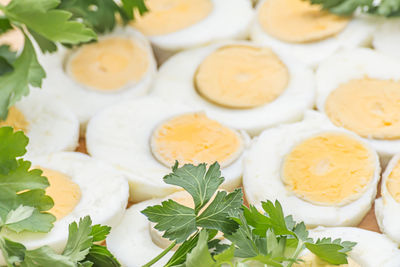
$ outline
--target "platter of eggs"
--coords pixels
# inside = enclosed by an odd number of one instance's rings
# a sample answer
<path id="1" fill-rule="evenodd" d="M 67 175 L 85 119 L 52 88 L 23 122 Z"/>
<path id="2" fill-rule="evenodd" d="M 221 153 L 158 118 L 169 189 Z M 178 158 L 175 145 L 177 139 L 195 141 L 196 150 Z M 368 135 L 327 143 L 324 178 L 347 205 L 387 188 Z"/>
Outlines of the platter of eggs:
<path id="1" fill-rule="evenodd" d="M 400 106 L 400 21 L 358 15 L 343 17 L 323 11 L 303 0 L 147 0 L 148 12 L 124 27 L 119 26 L 96 41 L 76 48 L 60 47 L 56 53 L 40 55 L 39 60 L 48 74 L 41 90 L 34 90 L 10 109 L 7 120 L 0 122 L 0 126 L 11 126 L 24 132 L 30 139 L 26 157 L 49 178 L 50 188 L 48 194 L 54 197 L 56 222 L 54 229 L 46 235 L 6 233 L 9 237 L 30 247 L 48 245 L 60 250 L 67 240 L 67 224 L 89 213 L 95 222 L 114 227 L 106 242 L 109 249 L 124 266 L 142 266 L 171 244 L 139 211 L 170 198 L 185 206 L 193 206 L 188 195 L 162 180 L 177 160 L 180 165 L 219 162 L 224 180 L 219 190 L 232 191 L 237 188 L 243 188 L 245 204 L 261 208 L 261 201 L 280 201 L 285 214 L 305 223 L 312 237 L 330 236 L 358 242 L 350 257 L 348 266 L 400 266 Z M 22 49 L 21 35 L 16 30 L 0 38 L 0 44 L 8 44 L 17 52 Z M 298 266 L 325 266 L 306 251 L 302 259 L 316 265 L 293 265 Z"/>

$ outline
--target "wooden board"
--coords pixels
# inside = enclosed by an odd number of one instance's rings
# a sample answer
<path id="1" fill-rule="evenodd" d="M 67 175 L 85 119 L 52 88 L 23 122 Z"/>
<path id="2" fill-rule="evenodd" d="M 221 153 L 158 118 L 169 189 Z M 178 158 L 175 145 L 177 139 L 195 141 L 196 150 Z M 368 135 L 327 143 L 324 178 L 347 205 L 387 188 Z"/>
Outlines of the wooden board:
<path id="1" fill-rule="evenodd" d="M 362 222 L 360 223 L 358 227 L 368 230 L 374 231 L 376 232 L 380 232 L 376 219 L 374 211 L 374 204 L 371 209 L 368 213 L 364 218 Z M 87 153 L 85 141 L 82 137 L 79 141 L 79 145 L 76 151 L 84 153 L 88 154 Z M 380 185 L 378 188 L 378 198 L 380 195 Z M 129 207 L 132 203 L 131 203 L 127 206 Z"/>

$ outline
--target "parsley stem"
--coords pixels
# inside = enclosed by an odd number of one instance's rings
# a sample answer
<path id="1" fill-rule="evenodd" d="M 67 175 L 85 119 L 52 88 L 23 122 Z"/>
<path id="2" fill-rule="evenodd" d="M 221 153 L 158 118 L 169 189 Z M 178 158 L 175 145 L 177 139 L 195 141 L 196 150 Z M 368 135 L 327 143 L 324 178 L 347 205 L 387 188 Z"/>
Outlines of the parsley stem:
<path id="1" fill-rule="evenodd" d="M 173 242 L 163 251 L 149 262 L 141 267 L 149 267 L 156 263 L 158 261 L 164 256 L 173 248 L 175 247 L 176 243 L 176 241 Z"/>
<path id="2" fill-rule="evenodd" d="M 304 242 L 301 240 L 299 240 L 298 244 L 294 253 L 292 257 L 292 259 L 298 260 L 297 259 L 298 257 L 301 252 L 304 248 Z M 291 267 L 294 263 L 294 261 L 290 261 L 286 267 Z"/>

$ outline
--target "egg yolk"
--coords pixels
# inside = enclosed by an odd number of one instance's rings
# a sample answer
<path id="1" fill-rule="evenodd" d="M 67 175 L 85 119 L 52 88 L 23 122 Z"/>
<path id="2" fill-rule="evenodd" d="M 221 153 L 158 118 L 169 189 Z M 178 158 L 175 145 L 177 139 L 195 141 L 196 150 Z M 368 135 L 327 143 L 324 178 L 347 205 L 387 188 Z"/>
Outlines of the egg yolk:
<path id="1" fill-rule="evenodd" d="M 400 166 L 399 162 L 398 162 L 389 175 L 386 181 L 386 186 L 390 194 L 396 201 L 400 203 Z"/>
<path id="2" fill-rule="evenodd" d="M 222 125 L 218 122 L 210 119 L 203 113 L 191 113 L 178 116 L 164 122 L 154 130 L 151 140 L 151 146 L 153 154 L 160 162 L 169 167 L 173 165 L 176 159 L 180 164 L 191 163 L 196 164 L 204 162 L 210 164 L 218 161 L 221 166 L 225 166 L 236 160 L 243 150 L 243 143 L 239 134 L 233 130 Z"/>
<path id="3" fill-rule="evenodd" d="M 396 139 L 400 138 L 400 82 L 389 80 L 383 80 L 367 78 L 352 80 L 346 83 L 342 84 L 328 96 L 325 105 L 326 114 L 335 125 L 346 128 L 357 133 L 363 137 L 379 139 Z"/>
<path id="4" fill-rule="evenodd" d="M 302 262 L 296 263 L 292 266 L 295 267 L 360 267 L 362 266 L 352 259 L 353 258 L 347 257 L 347 259 L 348 263 L 346 264 L 336 265 L 330 264 L 324 261 L 315 255 L 315 254 L 310 253 L 300 258 L 304 261 Z"/>
<path id="5" fill-rule="evenodd" d="M 146 0 L 146 5 L 150 11 L 141 16 L 138 12 L 136 12 L 135 19 L 131 25 L 147 36 L 162 35 L 172 33 L 183 29 L 193 25 L 206 18 L 211 12 L 213 8 L 213 3 L 209 0 Z"/>
<path id="6" fill-rule="evenodd" d="M 211 54 L 202 62 L 197 71 L 195 77 L 195 83 L 198 93 L 207 99 L 217 104 L 232 108 L 253 108 L 270 102 L 276 99 L 285 89 L 289 80 L 289 73 L 286 67 L 272 50 L 268 48 L 262 48 L 240 45 L 234 46 L 227 46 L 220 48 Z"/>
<path id="7" fill-rule="evenodd" d="M 39 167 L 43 172 L 43 176 L 47 177 L 50 185 L 46 190 L 46 194 L 50 196 L 53 200 L 54 204 L 53 208 L 48 211 L 55 216 L 58 220 L 64 217 L 73 211 L 76 206 L 79 202 L 81 198 L 81 191 L 79 186 L 75 183 L 69 179 L 69 177 L 62 173 L 54 170 Z"/>
<path id="8" fill-rule="evenodd" d="M 15 131 L 21 130 L 25 132 L 25 134 L 28 130 L 29 124 L 25 117 L 23 113 L 15 107 L 11 107 L 8 112 L 8 115 L 6 120 L 4 121 L 0 121 L 0 127 L 6 126 L 10 126 L 14 128 Z"/>
<path id="9" fill-rule="evenodd" d="M 285 42 L 300 43 L 314 42 L 334 36 L 342 31 L 348 23 L 349 19 L 341 17 L 325 11 L 322 11 L 318 5 L 311 5 L 308 1 L 300 0 L 268 0 L 259 8 L 258 19 L 260 24 L 264 31 L 276 38 Z"/>
<path id="10" fill-rule="evenodd" d="M 282 168 L 282 179 L 287 189 L 299 197 L 310 202 L 322 205 L 341 205 L 346 204 L 359 198 L 366 189 L 374 177 L 375 169 L 375 164 L 372 152 L 360 142 L 354 138 L 345 134 L 333 133 L 325 133 L 307 139 L 294 147 L 292 151 L 285 157 Z"/>
<path id="11" fill-rule="evenodd" d="M 82 46 L 71 58 L 67 66 L 67 73 L 78 82 L 91 88 L 103 91 L 111 91 L 120 89 L 129 83 L 137 83 L 146 73 L 149 65 L 148 54 L 146 50 L 141 45 L 130 39 L 125 38 L 113 37 L 93 43 Z"/>

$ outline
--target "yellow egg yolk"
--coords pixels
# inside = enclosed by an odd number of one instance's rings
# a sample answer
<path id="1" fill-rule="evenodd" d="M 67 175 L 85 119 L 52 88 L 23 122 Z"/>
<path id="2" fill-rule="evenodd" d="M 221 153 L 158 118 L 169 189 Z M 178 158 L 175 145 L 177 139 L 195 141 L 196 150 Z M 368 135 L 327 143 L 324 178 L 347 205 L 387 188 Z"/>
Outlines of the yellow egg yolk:
<path id="1" fill-rule="evenodd" d="M 25 132 L 25 134 L 28 130 L 29 124 L 25 117 L 23 113 L 15 107 L 11 107 L 8 112 L 8 115 L 6 120 L 4 121 L 0 121 L 0 127 L 6 126 L 10 126 L 14 128 L 15 131 L 21 130 Z"/>
<path id="2" fill-rule="evenodd" d="M 195 77 L 195 83 L 198 93 L 207 99 L 217 104 L 232 108 L 253 108 L 270 102 L 276 99 L 285 89 L 289 80 L 289 73 L 286 67 L 272 50 L 268 48 L 263 48 L 241 45 L 227 46 L 220 48 L 205 58 L 197 70 Z"/>
<path id="3" fill-rule="evenodd" d="M 352 259 L 353 258 L 347 257 L 347 259 L 348 263 L 346 264 L 336 265 L 330 264 L 324 261 L 315 255 L 315 254 L 310 253 L 300 258 L 304 261 L 302 262 L 296 263 L 292 266 L 295 267 L 360 267 L 362 266 Z"/>
<path id="4" fill-rule="evenodd" d="M 396 139 L 400 138 L 400 82 L 396 81 L 367 78 L 352 80 L 346 83 L 342 84 L 329 95 L 325 104 L 325 109 L 326 113 L 330 119 L 335 125 L 346 128 L 364 137 L 379 139 Z"/>
<path id="5" fill-rule="evenodd" d="M 342 31 L 348 23 L 349 19 L 335 15 L 331 13 L 321 10 L 319 5 L 311 5 L 308 1 L 300 0 L 268 0 L 260 7 L 258 15 L 258 20 L 264 31 L 276 38 L 285 42 L 300 43 L 314 42 L 334 36 Z"/>
<path id="6" fill-rule="evenodd" d="M 149 11 L 142 16 L 137 12 L 132 26 L 148 36 L 162 35 L 172 33 L 184 29 L 197 23 L 206 18 L 211 12 L 213 8 L 213 3 L 209 0 L 146 0 L 146 6 L 148 7 Z"/>
<path id="7" fill-rule="evenodd" d="M 233 130 L 222 125 L 218 122 L 210 119 L 203 113 L 191 113 L 175 117 L 164 122 L 154 130 L 151 140 L 151 146 L 153 154 L 160 162 L 169 167 L 173 165 L 176 159 L 180 164 L 191 163 L 197 164 L 204 162 L 210 164 L 218 161 L 221 166 L 226 166 L 235 160 L 242 152 L 243 146 L 243 142 L 239 134 Z"/>
<path id="8" fill-rule="evenodd" d="M 137 83 L 146 74 L 149 64 L 148 53 L 141 45 L 130 39 L 116 37 L 112 37 L 98 42 L 85 45 L 80 48 L 71 58 L 67 66 L 67 71 L 70 76 L 78 82 L 91 88 L 103 91 L 110 91 L 120 89 L 130 83 Z"/>
<path id="9" fill-rule="evenodd" d="M 285 157 L 282 168 L 282 179 L 287 189 L 299 197 L 309 202 L 324 205 L 343 205 L 358 199 L 366 190 L 374 177 L 375 171 L 375 163 L 373 153 L 358 140 L 346 134 L 336 133 L 324 133 L 307 139 L 294 147 L 292 151 Z"/>
<path id="10" fill-rule="evenodd" d="M 50 196 L 53 200 L 54 204 L 53 208 L 48 211 L 55 216 L 58 220 L 64 217 L 73 211 L 76 206 L 79 202 L 81 198 L 81 192 L 80 187 L 69 178 L 69 177 L 62 173 L 54 170 L 38 167 L 43 171 L 42 175 L 48 178 L 50 186 L 46 190 L 46 194 Z"/>
<path id="11" fill-rule="evenodd" d="M 392 197 L 398 202 L 400 203 L 400 166 L 399 162 L 398 162 L 389 175 L 386 181 L 386 185 L 387 189 Z"/>

